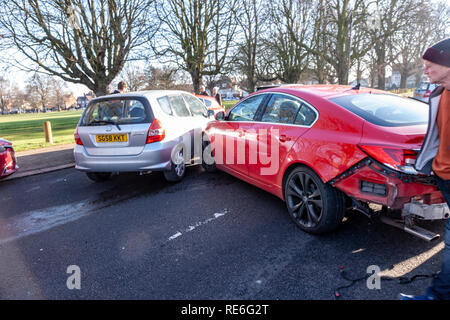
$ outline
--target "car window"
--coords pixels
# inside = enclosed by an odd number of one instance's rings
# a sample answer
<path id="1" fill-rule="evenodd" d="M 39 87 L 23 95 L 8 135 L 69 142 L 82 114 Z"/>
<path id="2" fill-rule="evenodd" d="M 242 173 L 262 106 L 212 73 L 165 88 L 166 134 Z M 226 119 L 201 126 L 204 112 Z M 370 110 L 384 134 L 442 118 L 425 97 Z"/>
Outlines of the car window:
<path id="1" fill-rule="evenodd" d="M 429 83 L 427 82 L 423 82 L 419 85 L 418 90 L 420 91 L 424 91 L 428 90 Z"/>
<path id="2" fill-rule="evenodd" d="M 266 95 L 262 94 L 261 94 L 248 98 L 241 102 L 231 110 L 228 116 L 228 121 L 253 121 L 255 115 L 261 103 L 266 96 Z"/>
<path id="3" fill-rule="evenodd" d="M 111 99 L 92 103 L 84 114 L 84 115 L 79 125 L 85 126 L 96 125 L 103 125 L 109 122 L 113 122 L 119 124 L 132 124 L 149 122 L 149 116 L 147 109 L 141 101 L 130 99 L 116 99 Z"/>
<path id="4" fill-rule="evenodd" d="M 211 107 L 212 103 L 210 100 L 205 99 L 201 99 L 204 103 L 206 106 L 207 107 Z"/>
<path id="5" fill-rule="evenodd" d="M 207 116 L 207 110 L 204 104 L 198 99 L 193 96 L 186 94 L 182 94 L 185 99 L 187 103 L 188 107 L 190 111 L 193 116 Z"/>
<path id="6" fill-rule="evenodd" d="M 175 96 L 170 96 L 169 99 L 171 106 L 175 114 L 180 117 L 187 117 L 191 116 L 190 112 L 186 106 L 184 99 L 179 95 L 173 95 Z"/>
<path id="7" fill-rule="evenodd" d="M 280 95 L 274 94 L 270 100 L 262 116 L 261 121 L 264 122 L 279 123 L 292 124 L 305 125 L 309 125 L 313 123 L 316 117 L 315 112 L 303 102 L 295 98 L 284 95 Z"/>
<path id="8" fill-rule="evenodd" d="M 169 115 L 173 115 L 173 113 L 170 105 L 169 98 L 166 96 L 165 96 L 157 99 L 158 102 L 160 106 L 163 111 L 164 112 Z"/>
<path id="9" fill-rule="evenodd" d="M 313 124 L 317 117 L 317 115 L 313 110 L 313 109 L 304 103 L 303 102 L 294 122 L 294 124 L 309 126 Z"/>
<path id="10" fill-rule="evenodd" d="M 426 124 L 428 121 L 428 105 L 422 102 L 407 98 L 400 97 L 395 95 L 383 94 L 355 94 L 329 99 L 333 102 L 356 114 L 366 120 L 374 124 L 387 127 Z"/>

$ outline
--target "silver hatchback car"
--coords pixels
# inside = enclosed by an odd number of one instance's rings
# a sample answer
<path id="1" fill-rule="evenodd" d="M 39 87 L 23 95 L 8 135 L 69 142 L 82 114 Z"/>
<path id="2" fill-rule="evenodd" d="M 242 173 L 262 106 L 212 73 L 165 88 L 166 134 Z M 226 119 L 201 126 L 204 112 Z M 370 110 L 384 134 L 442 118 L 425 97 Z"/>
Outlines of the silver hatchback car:
<path id="1" fill-rule="evenodd" d="M 429 102 L 429 98 L 431 93 L 438 85 L 439 84 L 432 84 L 429 82 L 421 82 L 419 86 L 415 89 L 413 96 L 414 99 L 427 103 Z"/>
<path id="2" fill-rule="evenodd" d="M 91 101 L 79 120 L 75 133 L 75 142 L 74 155 L 77 169 L 86 172 L 88 177 L 95 181 L 103 181 L 109 179 L 113 173 L 128 172 L 148 173 L 154 171 L 163 171 L 166 179 L 170 181 L 179 181 L 184 177 L 186 164 L 201 158 L 202 134 L 208 122 L 212 120 L 212 112 L 208 112 L 204 104 L 192 94 L 182 91 L 160 90 L 121 94 L 117 94 L 96 98 Z"/>

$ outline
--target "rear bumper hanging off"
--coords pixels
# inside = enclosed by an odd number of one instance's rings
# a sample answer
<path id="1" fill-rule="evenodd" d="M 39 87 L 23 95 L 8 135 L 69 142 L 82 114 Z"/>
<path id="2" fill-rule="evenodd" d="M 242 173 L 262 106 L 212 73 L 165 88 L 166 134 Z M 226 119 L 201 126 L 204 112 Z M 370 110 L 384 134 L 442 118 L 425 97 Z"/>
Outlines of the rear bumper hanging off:
<path id="1" fill-rule="evenodd" d="M 446 219 L 450 217 L 450 209 L 446 203 L 433 204 L 429 205 L 418 202 L 411 202 L 405 204 L 402 211 L 402 216 L 414 215 L 425 220 L 437 220 Z"/>

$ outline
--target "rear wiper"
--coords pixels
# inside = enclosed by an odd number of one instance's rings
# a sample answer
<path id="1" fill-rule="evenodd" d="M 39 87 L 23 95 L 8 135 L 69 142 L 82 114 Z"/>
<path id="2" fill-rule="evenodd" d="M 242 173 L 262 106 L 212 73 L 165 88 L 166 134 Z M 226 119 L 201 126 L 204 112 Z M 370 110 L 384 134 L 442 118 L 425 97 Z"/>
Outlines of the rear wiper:
<path id="1" fill-rule="evenodd" d="M 114 125 L 119 129 L 117 130 L 121 131 L 121 129 L 118 123 L 114 121 L 106 120 L 96 120 L 92 121 L 88 124 L 110 124 Z"/>

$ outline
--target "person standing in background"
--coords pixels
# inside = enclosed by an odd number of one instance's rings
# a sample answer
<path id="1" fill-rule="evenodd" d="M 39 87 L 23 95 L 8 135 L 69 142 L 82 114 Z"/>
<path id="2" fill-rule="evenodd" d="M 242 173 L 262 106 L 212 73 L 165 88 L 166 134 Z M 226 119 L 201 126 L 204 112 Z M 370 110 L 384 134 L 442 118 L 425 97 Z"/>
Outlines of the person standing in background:
<path id="1" fill-rule="evenodd" d="M 124 81 L 120 81 L 118 84 L 118 89 L 113 92 L 113 94 L 118 94 L 127 92 L 128 87 L 126 82 Z"/>
<path id="2" fill-rule="evenodd" d="M 200 88 L 200 95 L 208 96 L 208 94 L 204 85 L 201 85 Z"/>
<path id="3" fill-rule="evenodd" d="M 216 100 L 221 107 L 222 105 L 222 99 L 221 94 L 217 91 L 219 91 L 219 88 L 218 87 L 214 87 L 213 89 L 212 96 L 215 97 Z"/>

